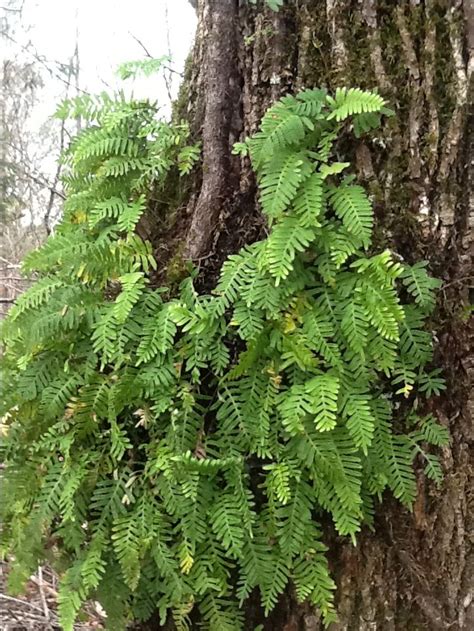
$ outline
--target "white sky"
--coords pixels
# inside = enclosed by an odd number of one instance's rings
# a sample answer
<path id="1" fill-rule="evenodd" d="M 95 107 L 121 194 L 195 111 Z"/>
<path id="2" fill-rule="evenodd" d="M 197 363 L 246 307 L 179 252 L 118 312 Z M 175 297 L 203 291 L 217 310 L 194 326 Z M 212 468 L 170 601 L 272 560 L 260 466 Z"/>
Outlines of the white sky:
<path id="1" fill-rule="evenodd" d="M 192 44 L 196 20 L 194 11 L 187 0 L 25 0 L 22 15 L 22 22 L 16 29 L 14 36 L 23 46 L 31 41 L 38 54 L 50 61 L 67 62 L 75 49 L 76 29 L 78 33 L 80 64 L 80 87 L 89 92 L 99 92 L 107 88 L 107 84 L 114 87 L 118 85 L 115 70 L 120 63 L 144 58 L 145 54 L 133 37 L 137 37 L 146 47 L 152 56 L 157 57 L 168 54 L 168 37 L 173 62 L 171 66 L 180 72 Z M 136 83 L 134 90 L 137 95 L 158 98 L 160 102 L 166 103 L 168 99 L 164 85 L 154 77 Z M 42 99 L 40 116 L 46 116 L 54 110 L 57 98 L 61 96 L 63 85 L 58 81 L 50 80 Z M 0 56 L 13 54 L 31 60 L 20 45 L 10 44 L 0 52 Z M 175 75 L 173 89 L 176 94 L 178 83 Z"/>
<path id="2" fill-rule="evenodd" d="M 20 22 L 16 13 L 6 13 L 8 21 L 13 27 L 11 34 L 15 43 L 0 37 L 0 63 L 5 59 L 15 59 L 19 61 L 34 61 L 34 54 L 45 60 L 45 66 L 35 61 L 35 66 L 41 73 L 46 86 L 37 94 L 37 104 L 25 125 L 30 134 L 31 153 L 40 156 L 34 170 L 51 181 L 56 170 L 57 152 L 49 147 L 49 140 L 45 143 L 42 130 L 49 130 L 46 134 L 59 130 L 59 123 L 50 119 L 58 104 L 65 96 L 66 84 L 50 74 L 45 67 L 53 70 L 53 74 L 60 74 L 60 64 L 67 64 L 73 55 L 78 34 L 80 69 L 79 87 L 89 93 L 114 90 L 119 87 L 139 98 L 157 99 L 165 116 L 170 110 L 170 102 L 164 81 L 159 75 L 122 82 L 116 75 L 117 66 L 124 62 L 145 59 L 145 53 L 134 37 L 138 38 L 154 58 L 170 54 L 173 61 L 169 65 L 178 72 L 182 72 L 185 60 L 192 46 L 196 21 L 195 13 L 187 0 L 0 0 L 0 6 L 13 6 L 24 3 Z M 24 217 L 26 222 L 42 216 L 44 200 L 40 198 Z M 176 96 L 181 79 L 178 74 L 172 74 L 172 95 Z M 0 7 L 0 21 L 4 11 Z M 46 121 L 52 121 L 45 127 Z"/>

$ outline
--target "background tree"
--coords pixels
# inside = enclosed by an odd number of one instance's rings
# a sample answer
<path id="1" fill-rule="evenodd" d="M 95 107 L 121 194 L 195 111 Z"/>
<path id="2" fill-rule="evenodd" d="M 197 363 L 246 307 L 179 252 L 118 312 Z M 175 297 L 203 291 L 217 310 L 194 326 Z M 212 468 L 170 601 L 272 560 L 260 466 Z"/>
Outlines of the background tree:
<path id="1" fill-rule="evenodd" d="M 4 59 L 1 67 L 0 120 L 0 288 L 1 299 L 0 313 L 4 312 L 14 298 L 25 286 L 24 278 L 20 280 L 18 270 L 19 262 L 28 250 L 41 242 L 41 233 L 34 224 L 33 210 L 41 200 L 43 191 L 48 185 L 45 177 L 38 169 L 38 157 L 31 142 L 31 135 L 27 127 L 29 118 L 36 99 L 37 90 L 41 87 L 41 77 L 36 71 L 32 63 L 18 63 L 11 59 Z"/>
<path id="2" fill-rule="evenodd" d="M 39 245 L 50 232 L 52 227 L 59 217 L 64 196 L 60 184 L 61 164 L 50 160 L 55 153 L 58 159 L 70 134 L 66 128 L 65 123 L 49 119 L 39 123 L 36 109 L 43 96 L 48 78 L 54 77 L 64 89 L 64 96 L 68 97 L 73 90 L 79 94 L 79 57 L 77 40 L 73 54 L 67 62 L 52 64 L 39 55 L 32 44 L 23 45 L 17 41 L 17 31 L 21 30 L 20 20 L 23 9 L 23 3 L 12 1 L 4 8 L 0 23 L 0 41 L 17 47 L 17 52 L 7 47 L 0 68 L 0 284 L 1 299 L 0 314 L 4 314 L 12 302 L 27 286 L 27 281 L 19 276 L 19 263 L 29 250 Z"/>
<path id="3" fill-rule="evenodd" d="M 224 257 L 262 232 L 262 219 L 255 199 L 256 185 L 248 160 L 231 155 L 233 142 L 254 133 L 266 108 L 280 96 L 304 87 L 346 85 L 379 90 L 396 112 L 374 139 L 346 143 L 343 156 L 350 155 L 375 204 L 380 242 L 390 245 L 409 262 L 428 258 L 433 273 L 444 280 L 437 313 L 437 360 L 448 380 L 447 394 L 431 406 L 453 435 L 451 446 L 443 450 L 445 480 L 439 492 L 419 472 L 417 497 L 412 514 L 388 498 L 377 513 L 375 532 L 364 532 L 356 548 L 327 531 L 338 589 L 338 622 L 332 629 L 468 629 L 474 625 L 474 605 L 472 601 L 473 558 L 469 532 L 472 527 L 472 453 L 470 417 L 473 405 L 468 385 L 473 363 L 468 354 L 472 331 L 469 324 L 468 286 L 472 276 L 471 242 L 472 212 L 472 72 L 474 61 L 474 8 L 468 1 L 388 2 L 384 0 L 326 0 L 287 1 L 279 11 L 234 0 L 199 0 L 197 8 L 199 21 L 195 46 L 176 111 L 187 116 L 203 144 L 202 173 L 196 180 L 186 210 L 186 255 L 200 263 L 202 284 L 211 284 Z M 290 590 L 268 624 L 268 629 L 319 629 L 322 623 L 310 609 L 296 606 Z M 182 226 L 175 238 L 183 240 Z"/>

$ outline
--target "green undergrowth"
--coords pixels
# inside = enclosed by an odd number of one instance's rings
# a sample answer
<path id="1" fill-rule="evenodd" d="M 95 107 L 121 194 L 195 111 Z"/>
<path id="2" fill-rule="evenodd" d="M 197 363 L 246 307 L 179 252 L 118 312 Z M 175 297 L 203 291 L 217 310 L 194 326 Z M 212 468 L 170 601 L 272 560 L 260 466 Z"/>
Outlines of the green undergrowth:
<path id="1" fill-rule="evenodd" d="M 61 115 L 88 117 L 89 125 L 74 141 L 64 157 L 66 198 L 63 221 L 44 245 L 25 259 L 24 272 L 36 275 L 36 283 L 15 303 L 3 327 L 2 391 L 3 505 L 2 550 L 13 559 L 10 586 L 15 592 L 45 558 L 60 568 L 59 611 L 63 629 L 71 630 L 84 602 L 92 597 L 105 607 L 108 629 L 121 630 L 132 620 L 146 620 L 158 609 L 163 623 L 170 616 L 178 629 L 199 628 L 222 631 L 244 629 L 245 602 L 257 589 L 267 615 L 290 583 L 298 599 L 318 606 L 326 623 L 334 619 L 334 589 L 319 521 L 329 514 L 338 533 L 355 541 L 362 526 L 372 524 L 374 507 L 386 489 L 409 508 L 417 493 L 412 461 L 419 456 L 430 478 L 441 481 L 440 465 L 428 447 L 446 444 L 447 432 L 432 416 L 417 415 L 421 395 L 435 395 L 445 386 L 437 371 L 432 369 L 432 337 L 426 326 L 439 282 L 428 275 L 425 264 L 406 265 L 389 251 L 372 252 L 373 212 L 365 190 L 356 183 L 350 164 L 335 159 L 334 143 L 342 133 L 371 133 L 387 110 L 381 96 L 356 89 L 338 89 L 333 97 L 316 89 L 285 97 L 265 113 L 259 133 L 234 149 L 238 153 L 249 153 L 259 182 L 261 208 L 269 223 L 268 237 L 227 258 L 213 295 L 200 295 L 194 288 L 195 271 L 177 286 L 152 288 L 149 281 L 156 264 L 150 244 L 138 236 L 136 227 L 147 207 L 149 190 L 163 185 L 171 172 L 187 174 L 198 158 L 198 146 L 187 144 L 187 125 L 160 122 L 153 104 L 116 99 L 80 99 L 63 105 Z"/>

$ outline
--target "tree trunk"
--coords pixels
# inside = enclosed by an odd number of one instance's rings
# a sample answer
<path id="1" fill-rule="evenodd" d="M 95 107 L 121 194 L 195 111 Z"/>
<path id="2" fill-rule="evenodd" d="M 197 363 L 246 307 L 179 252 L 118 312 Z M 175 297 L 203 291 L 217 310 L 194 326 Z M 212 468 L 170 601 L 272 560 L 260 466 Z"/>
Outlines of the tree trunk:
<path id="1" fill-rule="evenodd" d="M 446 477 L 439 491 L 418 472 L 418 497 L 411 514 L 388 496 L 378 511 L 375 532 L 362 532 L 356 548 L 327 528 L 331 565 L 336 582 L 339 622 L 330 627 L 334 630 L 474 629 L 472 532 L 473 520 L 471 500 L 473 472 L 469 415 L 474 403 L 469 397 L 468 381 L 474 365 L 469 356 L 468 280 L 472 275 L 469 240 L 473 209 L 469 199 L 472 191 L 472 86 L 470 82 L 474 59 L 474 7 L 471 0 L 289 0 L 279 12 L 241 0 L 199 0 L 196 43 L 176 112 L 190 120 L 195 134 L 203 143 L 202 171 L 195 181 L 179 231 L 180 238 L 186 224 L 185 255 L 199 263 L 202 286 L 211 287 L 224 257 L 263 233 L 264 225 L 256 200 L 256 185 L 248 160 L 230 154 L 233 143 L 256 131 L 265 109 L 281 95 L 307 87 L 356 87 L 379 90 L 396 112 L 377 135 L 350 143 L 345 157 L 355 162 L 360 180 L 371 193 L 378 222 L 377 241 L 390 246 L 410 262 L 428 258 L 432 272 L 444 281 L 436 317 L 437 361 L 448 381 L 448 393 L 431 404 L 434 412 L 451 429 L 452 443 L 441 455 Z M 290 591 L 264 626 L 269 629 L 317 631 L 323 627 L 317 613 L 296 604 Z M 261 614 L 248 607 L 248 629 L 262 622 Z"/>

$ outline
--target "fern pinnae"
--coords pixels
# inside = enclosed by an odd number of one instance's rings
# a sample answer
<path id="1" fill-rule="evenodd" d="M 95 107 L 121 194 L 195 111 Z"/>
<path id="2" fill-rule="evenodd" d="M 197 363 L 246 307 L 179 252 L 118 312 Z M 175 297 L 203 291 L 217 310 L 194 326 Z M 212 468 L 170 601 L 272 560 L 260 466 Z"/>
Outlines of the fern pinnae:
<path id="1" fill-rule="evenodd" d="M 434 397 L 446 387 L 433 362 L 432 337 L 425 327 L 439 282 L 430 277 L 424 264 L 403 265 L 388 251 L 370 252 L 374 218 L 370 200 L 363 188 L 344 175 L 349 164 L 335 158 L 333 146 L 343 129 L 365 134 L 378 125 L 386 107 L 379 94 L 340 87 L 333 96 L 318 88 L 283 98 L 265 113 L 259 133 L 238 147 L 238 152 L 249 152 L 259 185 L 261 209 L 268 222 L 268 236 L 226 258 L 212 295 L 201 295 L 194 284 L 195 271 L 179 284 L 154 289 L 149 281 L 157 265 L 152 246 L 134 231 L 147 207 L 151 186 L 166 189 L 168 175 L 187 175 L 199 156 L 199 146 L 187 144 L 189 125 L 158 120 L 154 104 L 105 97 L 77 99 L 64 104 L 59 115 L 80 115 L 91 123 L 70 146 L 64 159 L 67 199 L 64 218 L 55 235 L 25 261 L 24 269 L 40 277 L 12 309 L 4 327 L 2 415 L 5 420 L 6 490 L 15 499 L 3 506 L 6 546 L 18 565 L 16 582 L 29 576 L 54 535 L 67 566 L 61 581 L 59 608 L 62 627 L 71 629 L 87 597 L 99 600 L 106 609 L 110 628 L 124 629 L 130 617 L 147 618 L 158 608 L 162 621 L 173 618 L 181 629 L 189 628 L 192 609 L 204 629 L 244 628 L 240 608 L 255 590 L 267 615 L 291 582 L 298 598 L 319 608 L 327 624 L 334 620 L 334 587 L 315 514 L 327 512 L 339 534 L 355 539 L 364 522 L 372 519 L 374 502 L 387 488 L 408 507 L 417 493 L 412 459 L 418 454 L 429 477 L 439 484 L 442 469 L 428 445 L 438 448 L 448 442 L 447 430 L 433 418 L 411 414 L 406 424 L 397 409 L 409 408 L 413 393 Z"/>

